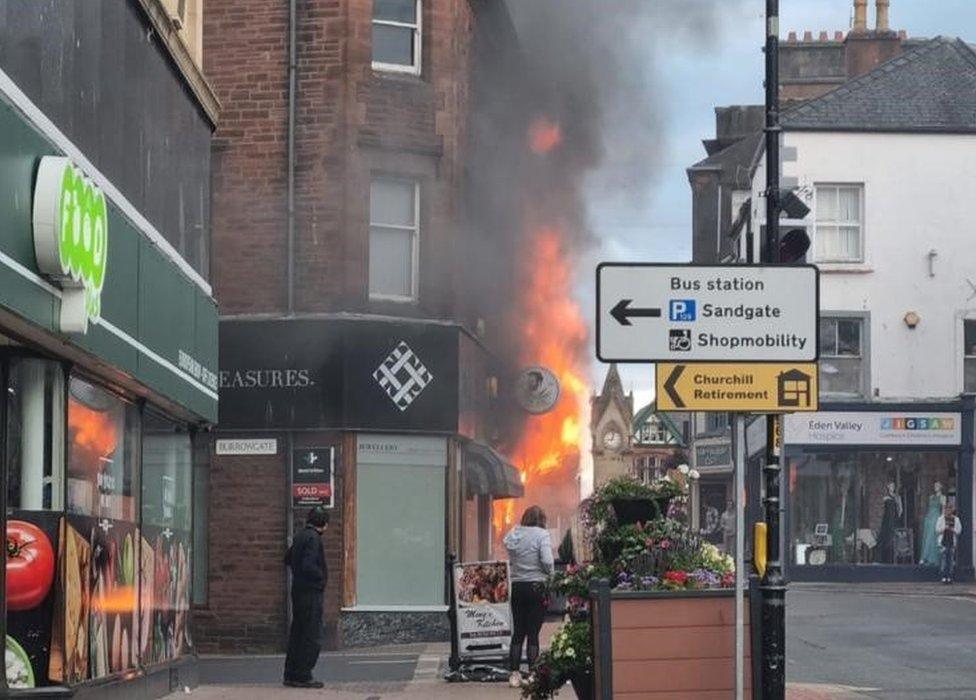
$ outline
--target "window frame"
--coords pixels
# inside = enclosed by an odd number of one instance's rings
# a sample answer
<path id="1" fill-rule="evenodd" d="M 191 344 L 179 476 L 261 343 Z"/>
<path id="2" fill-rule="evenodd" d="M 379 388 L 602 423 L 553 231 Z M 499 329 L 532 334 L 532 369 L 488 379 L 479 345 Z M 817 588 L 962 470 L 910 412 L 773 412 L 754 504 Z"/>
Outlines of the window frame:
<path id="1" fill-rule="evenodd" d="M 374 174 L 370 180 L 369 225 L 367 249 L 367 295 L 370 302 L 418 303 L 419 299 L 420 239 L 421 227 L 421 183 L 419 179 L 410 177 L 379 174 Z M 374 293 L 372 290 L 369 258 L 372 246 L 372 235 L 374 227 L 411 232 L 410 286 L 412 291 L 408 296 L 393 294 Z M 372 190 L 373 184 L 380 181 L 407 183 L 412 184 L 414 189 L 414 222 L 412 226 L 407 226 L 376 222 L 372 221 Z"/>
<path id="2" fill-rule="evenodd" d="M 962 351 L 962 377 L 961 384 L 963 393 L 976 393 L 976 386 L 970 387 L 966 387 L 966 367 L 971 361 L 976 363 L 976 351 L 972 354 L 967 353 L 966 340 L 966 328 L 967 324 L 972 324 L 976 327 L 976 315 L 967 314 L 962 319 L 961 339 Z"/>
<path id="3" fill-rule="evenodd" d="M 818 326 L 826 321 L 858 321 L 860 325 L 860 379 L 858 392 L 852 393 L 828 392 L 824 390 L 825 384 L 822 380 L 823 373 L 819 366 L 826 358 L 853 358 L 849 355 L 828 355 L 818 351 L 818 369 L 821 379 L 818 383 L 820 398 L 830 400 L 862 400 L 869 397 L 871 384 L 870 361 L 871 352 L 870 313 L 864 312 L 822 311 L 819 319 Z"/>
<path id="4" fill-rule="evenodd" d="M 415 0 L 416 24 L 386 20 L 379 20 L 375 18 L 375 5 L 371 19 L 371 66 L 374 71 L 396 73 L 418 76 L 422 75 L 423 15 L 422 17 L 423 4 L 422 0 Z M 387 26 L 405 29 L 411 29 L 413 34 L 413 47 L 414 63 L 410 65 L 389 63 L 372 59 L 373 52 L 372 31 L 376 25 Z"/>
<path id="5" fill-rule="evenodd" d="M 814 202 L 812 222 L 813 238 L 809 255 L 813 263 L 835 265 L 857 265 L 866 263 L 865 208 L 865 184 L 861 182 L 827 182 L 814 182 Z M 856 223 L 858 230 L 858 255 L 856 259 L 832 257 L 822 258 L 817 251 L 817 240 L 820 234 L 820 225 L 838 228 L 845 226 L 850 227 L 855 226 L 854 222 L 837 220 L 831 221 L 820 221 L 819 216 L 819 201 L 822 189 L 831 188 L 838 191 L 842 189 L 856 189 L 858 194 L 858 201 L 860 218 Z"/>

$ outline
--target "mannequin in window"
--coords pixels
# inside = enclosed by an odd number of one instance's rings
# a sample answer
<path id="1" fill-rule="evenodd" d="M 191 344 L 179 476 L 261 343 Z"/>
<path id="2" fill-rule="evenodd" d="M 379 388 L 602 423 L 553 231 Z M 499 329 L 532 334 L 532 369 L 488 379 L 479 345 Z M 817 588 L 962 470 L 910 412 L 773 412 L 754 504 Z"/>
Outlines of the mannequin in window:
<path id="1" fill-rule="evenodd" d="M 940 565 L 940 552 L 938 538 L 936 529 L 937 521 L 944 511 L 947 500 L 943 490 L 943 483 L 936 481 L 933 487 L 933 493 L 929 496 L 928 506 L 922 526 L 923 540 L 919 564 Z"/>
<path id="2" fill-rule="evenodd" d="M 902 514 L 901 500 L 897 494 L 895 482 L 888 482 L 883 501 L 883 513 L 879 537 L 880 563 L 894 563 L 894 551 L 893 542 L 894 532 L 897 523 Z"/>

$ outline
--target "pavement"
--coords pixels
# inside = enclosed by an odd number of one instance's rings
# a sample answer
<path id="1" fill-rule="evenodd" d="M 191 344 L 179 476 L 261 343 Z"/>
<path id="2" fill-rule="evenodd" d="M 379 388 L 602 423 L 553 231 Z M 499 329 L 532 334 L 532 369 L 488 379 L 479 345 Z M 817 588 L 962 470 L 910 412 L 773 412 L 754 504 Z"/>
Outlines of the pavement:
<path id="1" fill-rule="evenodd" d="M 788 700 L 976 700 L 976 585 L 903 584 L 793 584 L 788 594 L 788 642 L 787 646 Z M 267 700 L 313 698 L 343 700 L 374 700 L 459 698 L 465 700 L 519 699 L 519 694 L 504 683 L 445 683 L 443 679 L 449 648 L 446 644 L 423 644 L 323 653 L 314 674 L 329 683 L 324 690 L 287 689 L 280 685 L 283 656 L 201 658 L 201 686 L 190 693 L 195 700 Z M 576 700 L 570 685 L 559 694 L 559 700 Z M 545 637 L 552 633 L 556 625 L 547 625 Z M 169 700 L 188 696 L 177 692 Z"/>

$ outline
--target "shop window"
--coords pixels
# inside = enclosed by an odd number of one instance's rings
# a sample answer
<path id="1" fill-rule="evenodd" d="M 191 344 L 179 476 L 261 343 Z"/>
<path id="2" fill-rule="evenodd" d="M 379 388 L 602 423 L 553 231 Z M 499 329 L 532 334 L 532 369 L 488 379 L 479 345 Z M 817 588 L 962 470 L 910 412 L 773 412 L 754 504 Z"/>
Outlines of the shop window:
<path id="1" fill-rule="evenodd" d="M 138 479 L 139 412 L 136 407 L 113 394 L 77 377 L 72 377 L 69 384 L 68 407 L 67 513 L 124 521 L 134 523 L 137 519 Z"/>
<path id="2" fill-rule="evenodd" d="M 817 184 L 815 190 L 816 201 L 815 206 L 816 215 L 815 240 L 816 262 L 821 263 L 837 262 L 841 263 L 862 262 L 864 258 L 863 253 L 863 184 L 831 185 Z"/>
<path id="3" fill-rule="evenodd" d="M 380 178 L 372 181 L 370 193 L 369 282 L 369 299 L 403 302 L 416 301 L 418 293 L 418 276 L 419 256 L 418 252 L 419 228 L 420 186 L 415 181 Z"/>
<path id="4" fill-rule="evenodd" d="M 373 0 L 373 40 L 372 65 L 374 69 L 419 75 L 421 71 L 421 49 L 422 43 L 421 20 L 421 0 Z"/>
<path id="5" fill-rule="evenodd" d="M 194 446 L 196 457 L 194 461 L 193 492 L 193 559 L 192 563 L 193 583 L 192 603 L 196 605 L 205 605 L 207 601 L 209 562 L 208 534 L 209 530 L 209 515 L 208 511 L 210 478 L 209 449 L 209 441 L 200 439 Z"/>
<path id="6" fill-rule="evenodd" d="M 945 453 L 903 452 L 888 454 L 876 452 L 849 452 L 798 456 L 789 459 L 790 519 L 790 559 L 796 565 L 855 564 L 938 565 L 938 550 L 935 523 L 946 504 L 954 504 L 956 477 L 955 455 Z"/>
<path id="7" fill-rule="evenodd" d="M 67 525 L 65 529 L 63 608 L 65 631 L 63 677 L 69 684 L 100 678 L 134 669 L 139 663 L 137 622 L 139 534 L 138 529 L 140 413 L 136 407 L 113 394 L 78 377 L 71 377 L 69 384 L 67 414 Z"/>
<path id="8" fill-rule="evenodd" d="M 976 392 L 976 320 L 964 320 L 964 392 Z"/>
<path id="9" fill-rule="evenodd" d="M 864 318 L 826 317 L 820 319 L 820 391 L 823 396 L 856 397 L 864 395 L 867 382 L 865 368 Z"/>
<path id="10" fill-rule="evenodd" d="M 193 508 L 192 490 L 193 460 L 190 435 L 185 426 L 147 411 L 145 416 L 143 438 L 143 494 L 141 560 L 143 578 L 140 605 L 141 628 L 140 649 L 144 662 L 150 664 L 163 662 L 177 657 L 189 650 L 190 642 L 188 625 L 191 591 L 192 540 L 191 535 Z"/>
<path id="11" fill-rule="evenodd" d="M 52 510 L 63 510 L 64 481 L 64 375 L 60 364 L 38 359 L 17 358 L 11 361 L 9 367 L 9 385 L 6 393 L 7 407 L 7 442 L 5 452 L 9 509 L 29 511 Z"/>
<path id="12" fill-rule="evenodd" d="M 356 600 L 359 607 L 380 608 L 392 606 L 443 606 L 445 602 L 444 581 L 446 444 L 444 439 L 398 436 L 371 436 L 360 436 L 357 451 L 357 577 Z"/>

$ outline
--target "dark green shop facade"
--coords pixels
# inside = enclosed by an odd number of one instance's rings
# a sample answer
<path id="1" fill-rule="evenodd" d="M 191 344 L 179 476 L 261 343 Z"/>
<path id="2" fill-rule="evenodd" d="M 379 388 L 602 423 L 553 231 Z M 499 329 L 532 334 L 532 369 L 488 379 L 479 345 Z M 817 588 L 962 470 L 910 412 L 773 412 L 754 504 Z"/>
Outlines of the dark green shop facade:
<path id="1" fill-rule="evenodd" d="M 146 19 L 126 3 L 92 2 L 94 23 L 115 24 L 118 44 L 141 35 L 145 54 L 128 53 L 144 84 L 134 105 L 99 97 L 110 87 L 125 93 L 125 82 L 111 86 L 111 76 L 65 70 L 63 74 L 89 82 L 48 105 L 49 87 L 33 81 L 25 63 L 0 54 L 0 455 L 2 459 L 2 516 L 7 542 L 0 613 L 6 644 L 6 672 L 0 696 L 155 698 L 196 682 L 189 609 L 206 530 L 195 527 L 205 483 L 194 435 L 217 421 L 217 315 L 203 259 L 192 261 L 159 211 L 184 207 L 184 186 L 195 180 L 199 196 L 209 198 L 209 138 L 213 125 L 185 93 L 165 55 L 145 40 Z M 175 144 L 162 161 L 171 170 L 152 179 L 140 162 L 154 116 L 144 114 L 151 99 L 168 106 L 158 118 L 185 122 L 201 144 L 188 149 Z M 91 123 L 83 123 L 69 95 L 95 95 L 88 107 Z M 191 177 L 181 172 L 173 153 L 200 153 Z M 22 31 L 43 33 L 55 25 L 24 22 Z M 209 227 L 209 209 L 200 209 L 192 228 Z M 73 9 L 58 29 L 70 34 Z M 103 63 L 119 58 L 103 50 Z"/>

